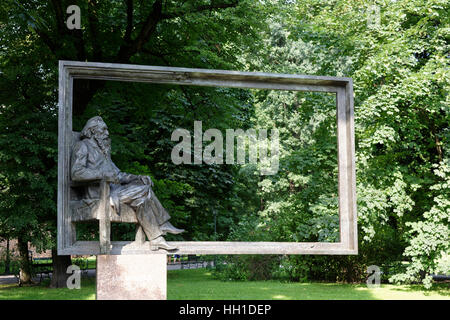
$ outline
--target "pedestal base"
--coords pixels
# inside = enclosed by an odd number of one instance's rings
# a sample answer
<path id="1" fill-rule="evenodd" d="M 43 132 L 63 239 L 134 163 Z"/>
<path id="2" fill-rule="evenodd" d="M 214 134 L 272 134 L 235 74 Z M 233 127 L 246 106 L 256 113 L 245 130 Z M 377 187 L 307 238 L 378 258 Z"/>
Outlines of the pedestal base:
<path id="1" fill-rule="evenodd" d="M 150 254 L 146 255 L 97 255 L 96 290 L 96 294 L 97 300 L 165 300 L 167 297 L 167 263 L 165 254 Z"/>

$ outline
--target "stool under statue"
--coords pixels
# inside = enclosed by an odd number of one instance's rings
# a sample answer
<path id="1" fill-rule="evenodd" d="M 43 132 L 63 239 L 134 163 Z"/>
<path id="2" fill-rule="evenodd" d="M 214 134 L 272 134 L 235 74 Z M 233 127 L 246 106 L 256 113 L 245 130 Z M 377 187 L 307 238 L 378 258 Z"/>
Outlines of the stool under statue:
<path id="1" fill-rule="evenodd" d="M 71 156 L 71 166 L 70 170 L 72 189 L 78 189 L 78 201 L 71 201 L 71 209 L 74 222 L 86 221 L 96 217 L 100 222 L 100 239 L 101 253 L 108 254 L 110 247 L 110 222 L 132 222 L 137 224 L 136 242 L 145 243 L 145 235 L 149 239 L 151 250 L 163 249 L 169 251 L 178 249 L 168 244 L 163 237 L 166 233 L 177 234 L 185 231 L 174 227 L 169 221 L 170 215 L 161 204 L 152 189 L 153 183 L 149 176 L 131 174 L 120 171 L 111 159 L 111 142 L 107 126 L 101 117 L 97 116 L 88 120 L 83 129 L 74 140 Z M 107 225 L 102 225 L 102 217 L 107 221 Z"/>

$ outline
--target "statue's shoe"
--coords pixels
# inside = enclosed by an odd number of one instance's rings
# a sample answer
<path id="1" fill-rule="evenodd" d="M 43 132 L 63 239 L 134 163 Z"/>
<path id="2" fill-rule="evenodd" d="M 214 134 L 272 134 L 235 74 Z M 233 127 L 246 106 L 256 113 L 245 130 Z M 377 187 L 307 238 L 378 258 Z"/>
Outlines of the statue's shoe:
<path id="1" fill-rule="evenodd" d="M 152 251 L 156 251 L 160 249 L 163 249 L 169 251 L 176 250 L 177 248 L 177 247 L 169 245 L 162 236 L 159 236 L 159 237 L 155 239 L 150 241 L 150 246 Z"/>
<path id="2" fill-rule="evenodd" d="M 179 229 L 173 226 L 170 222 L 165 222 L 160 228 L 162 233 L 163 232 L 165 234 L 169 233 L 174 234 L 179 234 L 185 231 L 184 229 Z"/>

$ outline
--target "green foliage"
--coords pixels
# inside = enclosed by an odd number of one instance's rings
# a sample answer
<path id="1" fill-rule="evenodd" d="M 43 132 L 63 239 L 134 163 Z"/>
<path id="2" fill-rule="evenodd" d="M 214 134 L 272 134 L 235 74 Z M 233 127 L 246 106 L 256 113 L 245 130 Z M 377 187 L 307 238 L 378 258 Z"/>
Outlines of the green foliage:
<path id="1" fill-rule="evenodd" d="M 277 270 L 279 266 L 279 257 L 275 255 L 238 255 L 240 256 L 231 255 L 229 256 L 225 256 L 215 260 L 216 265 L 213 272 L 215 277 L 223 281 L 246 281 L 265 280 L 273 278 L 272 275 L 273 270 Z"/>
<path id="2" fill-rule="evenodd" d="M 30 241 L 39 249 L 50 246 L 52 242 L 50 232 L 56 228 L 56 222 L 53 218 L 56 214 L 56 173 L 55 165 L 57 154 L 57 121 L 55 104 L 53 103 L 56 89 L 52 82 L 56 80 L 56 70 L 50 67 L 50 63 L 44 60 L 40 61 L 34 57 L 45 56 L 48 52 L 45 48 L 34 43 L 32 37 L 26 37 L 29 32 L 19 20 L 17 24 L 17 29 L 2 27 L 1 37 L 8 40 L 7 45 L 2 46 L 0 61 L 1 74 L 0 81 L 0 156 L 0 220 L 4 227 L 8 229 L 10 239 L 21 235 L 26 241 Z"/>
<path id="3" fill-rule="evenodd" d="M 11 250 L 9 256 L 9 270 L 10 274 L 19 274 L 20 262 L 17 254 L 15 254 L 15 250 Z M 5 274 L 6 272 L 6 268 L 7 256 L 6 249 L 4 249 L 0 251 L 0 274 Z"/>
<path id="4" fill-rule="evenodd" d="M 260 17 L 264 11 L 261 4 L 250 1 L 184 1 L 137 1 L 81 1 L 82 30 L 68 30 L 65 25 L 65 9 L 70 3 L 66 1 L 7 1 L 0 8 L 1 27 L 0 78 L 0 211 L 1 234 L 8 233 L 11 238 L 22 236 L 25 241 L 30 240 L 39 250 L 55 246 L 56 222 L 57 131 L 57 74 L 58 60 L 98 61 L 191 67 L 232 69 L 244 68 L 242 60 L 238 61 L 235 57 L 252 50 L 264 25 Z M 104 117 L 113 135 L 113 159 L 122 170 L 133 173 L 150 174 L 155 182 L 155 191 L 172 216 L 174 225 L 188 229 L 183 239 L 225 239 L 229 229 L 237 221 L 239 213 L 254 208 L 239 195 L 250 198 L 249 190 L 242 190 L 241 186 L 247 184 L 247 178 L 240 178 L 239 169 L 231 166 L 173 166 L 170 160 L 170 152 L 175 143 L 169 139 L 174 128 L 192 128 L 193 120 L 202 120 L 206 128 L 245 128 L 251 115 L 251 96 L 247 91 L 218 88 L 203 88 L 114 83 L 74 80 L 73 130 L 81 130 L 83 124 L 89 116 L 100 115 Z M 133 238 L 132 226 L 118 225 L 113 230 L 113 238 Z M 96 238 L 96 232 L 88 226 L 81 226 L 79 236 L 83 238 Z M 215 214 L 217 218 L 217 234 L 213 234 Z M 172 236 L 172 240 L 181 240 L 180 236 Z"/>
<path id="5" fill-rule="evenodd" d="M 448 182 L 450 108 L 449 103 L 448 42 L 449 12 L 448 1 L 359 1 L 331 0 L 327 1 L 300 1 L 295 4 L 281 4 L 276 14 L 267 17 L 269 29 L 263 37 L 266 46 L 256 55 L 245 56 L 260 70 L 275 72 L 344 76 L 353 77 L 355 94 L 355 118 L 359 243 L 359 257 L 312 257 L 283 259 L 278 275 L 292 280 L 313 279 L 360 281 L 365 277 L 364 268 L 373 263 L 389 270 L 391 281 L 422 281 L 429 287 L 432 273 L 448 274 L 449 231 Z M 267 178 L 260 181 L 258 190 L 263 204 L 257 217 L 247 218 L 233 230 L 232 235 L 243 236 L 252 229 L 259 233 L 256 238 L 272 241 L 335 241 L 337 233 L 336 199 L 336 174 L 335 141 L 330 133 L 334 131 L 332 102 L 323 95 L 304 95 L 282 92 L 271 92 L 266 94 L 256 94 L 255 121 L 261 127 L 276 127 L 280 130 L 281 144 L 280 172 L 276 178 Z M 380 17 L 372 16 L 374 6 L 379 9 Z M 388 267 L 394 264 L 403 266 L 395 268 Z M 255 239 L 253 233 L 245 239 Z M 408 264 L 398 264 L 403 260 L 408 260 Z"/>
<path id="6" fill-rule="evenodd" d="M 408 234 L 410 240 L 404 254 L 411 259 L 411 263 L 407 267 L 405 271 L 391 277 L 391 281 L 413 282 L 422 278 L 426 288 L 431 288 L 431 274 L 447 274 L 450 269 L 449 247 L 450 231 L 449 227 L 450 213 L 450 169 L 448 164 L 442 164 L 442 166 L 436 165 L 435 174 L 443 179 L 429 189 L 438 190 L 442 192 L 434 198 L 432 208 L 423 214 L 423 220 L 408 222 L 406 226 L 410 227 Z"/>
<path id="7" fill-rule="evenodd" d="M 21 237 L 41 249 L 54 246 L 56 226 L 57 96 L 57 61 L 62 59 L 257 71 L 352 77 L 355 91 L 355 122 L 359 243 L 359 255 L 355 257 L 233 257 L 219 270 L 223 278 L 242 279 L 278 278 L 291 281 L 321 280 L 354 282 L 364 280 L 366 265 L 380 265 L 392 281 L 431 283 L 431 274 L 449 274 L 450 162 L 450 124 L 448 59 L 449 5 L 445 0 L 405 0 L 355 1 L 351 0 L 257 1 L 79 1 L 82 12 L 82 29 L 69 31 L 64 24 L 67 1 L 19 1 L 6 0 L 0 9 L 0 236 Z M 172 216 L 173 224 L 188 230 L 186 234 L 174 236 L 169 240 L 306 241 L 336 242 L 339 238 L 335 97 L 328 94 L 108 82 L 75 80 L 73 128 L 78 131 L 89 117 L 100 114 L 109 125 L 112 136 L 113 160 L 123 171 L 151 175 L 155 183 L 155 191 Z M 259 176 L 258 166 L 172 165 L 169 152 L 176 143 L 169 139 L 175 128 L 193 129 L 193 120 L 202 120 L 204 128 L 278 129 L 280 133 L 280 170 L 275 176 Z M 113 238 L 133 239 L 133 225 L 118 225 L 113 230 Z M 87 226 L 80 236 L 95 238 L 95 234 Z"/>

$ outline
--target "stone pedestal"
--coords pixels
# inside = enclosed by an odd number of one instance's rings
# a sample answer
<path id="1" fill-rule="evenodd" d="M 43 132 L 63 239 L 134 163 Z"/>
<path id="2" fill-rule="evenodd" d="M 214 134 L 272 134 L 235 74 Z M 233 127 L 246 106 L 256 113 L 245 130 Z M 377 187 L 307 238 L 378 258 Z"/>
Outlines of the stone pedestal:
<path id="1" fill-rule="evenodd" d="M 145 255 L 97 255 L 97 261 L 96 284 L 96 296 L 97 300 L 165 300 L 167 296 L 167 263 L 165 254 L 149 254 Z"/>

